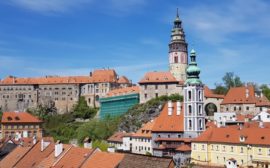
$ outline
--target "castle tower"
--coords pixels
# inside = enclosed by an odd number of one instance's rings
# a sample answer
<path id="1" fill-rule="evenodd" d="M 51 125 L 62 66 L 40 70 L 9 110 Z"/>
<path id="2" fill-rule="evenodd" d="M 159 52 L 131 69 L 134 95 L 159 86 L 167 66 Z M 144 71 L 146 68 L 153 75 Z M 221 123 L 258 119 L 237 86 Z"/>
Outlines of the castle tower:
<path id="1" fill-rule="evenodd" d="M 175 78 L 180 81 L 185 81 L 186 79 L 186 69 L 188 64 L 187 47 L 188 46 L 185 40 L 185 35 L 184 31 L 182 27 L 182 22 L 179 17 L 178 10 L 177 8 L 177 13 L 173 28 L 171 32 L 171 40 L 169 44 L 169 67 L 170 71 Z"/>
<path id="2" fill-rule="evenodd" d="M 193 49 L 190 54 L 191 54 L 190 58 L 191 58 L 189 65 L 187 69 L 187 79 L 185 83 L 184 90 L 184 129 L 186 136 L 191 137 L 193 138 L 198 136 L 201 132 L 205 130 L 205 114 L 203 108 L 203 97 L 204 99 L 203 85 L 199 77 L 200 71 L 199 67 L 197 66 L 196 59 L 196 53 Z"/>

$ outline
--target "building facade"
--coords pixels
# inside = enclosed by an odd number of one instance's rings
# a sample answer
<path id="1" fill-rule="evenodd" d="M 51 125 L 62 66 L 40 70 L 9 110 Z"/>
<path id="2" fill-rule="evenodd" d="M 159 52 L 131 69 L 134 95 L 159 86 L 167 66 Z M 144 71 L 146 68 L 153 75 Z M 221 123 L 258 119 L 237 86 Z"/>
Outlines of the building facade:
<path id="1" fill-rule="evenodd" d="M 33 108 L 40 104 L 44 105 L 49 104 L 54 105 L 59 113 L 63 113 L 68 112 L 72 109 L 73 105 L 77 102 L 80 96 L 84 96 L 89 106 L 95 107 L 99 107 L 99 98 L 105 96 L 110 90 L 118 88 L 127 86 L 128 84 L 123 85 L 122 83 L 119 83 L 119 78 L 115 71 L 111 69 L 103 69 L 91 72 L 89 76 L 71 76 L 65 77 L 53 76 L 49 76 L 37 78 L 19 78 L 12 76 L 8 77 L 0 81 L 0 106 L 3 111 L 24 111 L 29 108 Z"/>
<path id="2" fill-rule="evenodd" d="M 160 96 L 167 95 L 167 96 L 178 93 L 182 95 L 183 85 L 183 83 L 181 83 L 178 81 L 176 79 L 170 72 L 149 72 L 145 74 L 145 76 L 139 81 L 140 93 L 140 103 L 144 103 L 154 98 L 156 98 Z"/>
<path id="3" fill-rule="evenodd" d="M 224 167 L 228 161 L 232 159 L 236 161 L 238 167 L 268 167 L 270 158 L 270 141 L 269 127 L 262 127 L 257 125 L 253 126 L 248 123 L 246 126 L 230 126 L 218 128 L 213 127 L 208 129 L 202 134 L 197 138 L 192 141 L 192 147 L 191 162 L 192 162 L 198 165 L 209 166 Z"/>
<path id="4" fill-rule="evenodd" d="M 24 112 L 3 112 L 2 121 L 1 119 L 1 124 L 2 138 L 13 138 L 18 140 L 21 138 L 33 138 L 31 137 L 41 138 L 43 133 L 42 125 L 42 121 L 28 113 Z"/>
<path id="5" fill-rule="evenodd" d="M 100 107 L 99 118 L 105 118 L 106 116 L 110 116 L 114 117 L 115 116 L 119 116 L 127 112 L 129 108 L 130 108 L 139 103 L 139 87 L 137 86 L 132 86 L 134 87 L 129 87 L 118 89 L 113 90 L 108 93 L 106 97 L 102 98 L 100 98 Z"/>
<path id="6" fill-rule="evenodd" d="M 270 110 L 270 101 L 263 95 L 261 91 L 256 91 L 254 87 L 255 86 L 246 86 L 231 88 L 230 89 L 224 98 L 224 99 L 221 104 L 221 112 L 228 112 L 232 111 L 237 113 L 238 114 L 248 114 L 255 115 L 263 111 L 265 111 Z"/>

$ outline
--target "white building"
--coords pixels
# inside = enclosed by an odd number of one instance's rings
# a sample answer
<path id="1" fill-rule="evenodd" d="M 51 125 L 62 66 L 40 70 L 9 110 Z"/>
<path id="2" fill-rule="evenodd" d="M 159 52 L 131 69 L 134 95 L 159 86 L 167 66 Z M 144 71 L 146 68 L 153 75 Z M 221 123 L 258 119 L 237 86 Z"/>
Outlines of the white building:
<path id="1" fill-rule="evenodd" d="M 154 124 L 154 120 L 151 121 L 147 123 L 140 129 L 134 134 L 130 137 L 132 137 L 131 144 L 131 151 L 132 153 L 141 154 L 145 155 L 150 154 L 152 155 L 153 153 L 152 142 L 152 128 Z"/>
<path id="2" fill-rule="evenodd" d="M 264 110 L 263 111 L 259 113 L 255 116 L 254 117 L 252 120 L 255 121 L 270 122 L 270 111 Z"/>

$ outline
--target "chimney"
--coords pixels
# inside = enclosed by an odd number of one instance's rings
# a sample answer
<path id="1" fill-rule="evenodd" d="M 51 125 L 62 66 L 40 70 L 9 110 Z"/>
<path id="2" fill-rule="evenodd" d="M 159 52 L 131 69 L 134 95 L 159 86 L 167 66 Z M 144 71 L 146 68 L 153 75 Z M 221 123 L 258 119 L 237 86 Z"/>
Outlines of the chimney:
<path id="1" fill-rule="evenodd" d="M 250 97 L 249 96 L 249 90 L 250 89 L 246 88 L 246 98 Z"/>
<path id="2" fill-rule="evenodd" d="M 49 147 L 50 142 L 43 141 L 45 140 L 43 138 L 41 141 L 41 151 L 44 151 L 45 150 L 48 145 Z"/>
<path id="3" fill-rule="evenodd" d="M 177 115 L 180 115 L 181 111 L 181 102 L 179 101 L 177 101 Z"/>
<path id="4" fill-rule="evenodd" d="M 60 140 L 58 140 L 55 145 L 55 157 L 58 157 L 63 151 L 63 145 Z"/>
<path id="5" fill-rule="evenodd" d="M 264 128 L 264 124 L 261 120 L 259 123 L 259 127 L 262 128 Z"/>
<path id="6" fill-rule="evenodd" d="M 92 148 L 92 140 L 88 137 L 87 136 L 84 140 L 84 148 Z"/>
<path id="7" fill-rule="evenodd" d="M 33 136 L 33 145 L 36 144 L 37 140 L 36 136 Z"/>
<path id="8" fill-rule="evenodd" d="M 173 106 L 172 101 L 168 101 L 168 115 L 172 115 L 173 110 Z"/>

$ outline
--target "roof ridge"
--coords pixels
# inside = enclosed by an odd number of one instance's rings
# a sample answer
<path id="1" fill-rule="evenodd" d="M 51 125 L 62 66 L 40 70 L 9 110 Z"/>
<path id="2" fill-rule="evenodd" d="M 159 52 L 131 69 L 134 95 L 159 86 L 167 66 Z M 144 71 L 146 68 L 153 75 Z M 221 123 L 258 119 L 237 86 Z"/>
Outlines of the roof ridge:
<path id="1" fill-rule="evenodd" d="M 71 145 L 63 154 L 64 155 L 62 155 L 56 160 L 57 161 L 53 163 L 52 167 L 53 167 L 63 158 L 72 147 L 75 147 Z"/>

